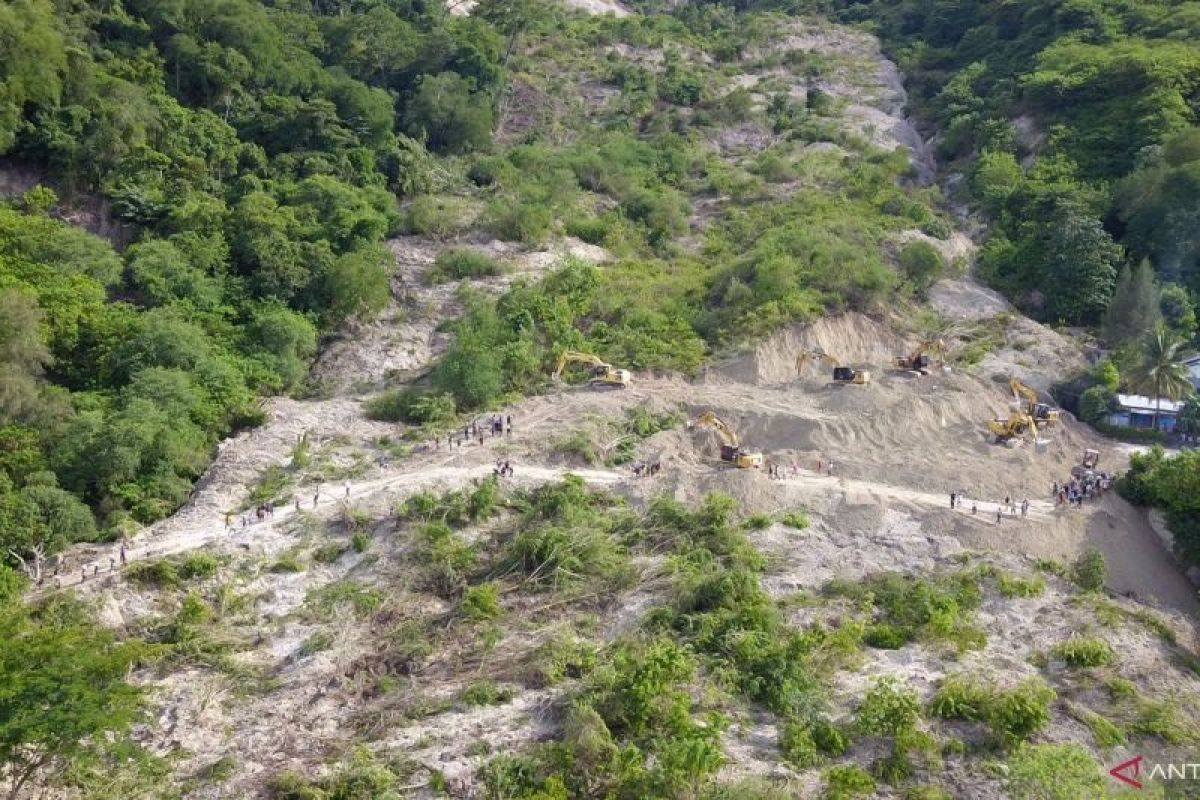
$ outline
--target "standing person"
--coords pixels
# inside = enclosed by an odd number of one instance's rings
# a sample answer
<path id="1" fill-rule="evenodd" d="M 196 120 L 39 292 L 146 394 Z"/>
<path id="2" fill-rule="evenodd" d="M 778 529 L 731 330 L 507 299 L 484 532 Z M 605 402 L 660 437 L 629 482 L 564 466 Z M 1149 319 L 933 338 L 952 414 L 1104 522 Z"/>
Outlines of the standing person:
<path id="1" fill-rule="evenodd" d="M 971 514 L 976 516 L 977 512 L 977 506 L 973 501 L 971 508 Z"/>
<path id="2" fill-rule="evenodd" d="M 120 546 L 119 556 L 121 565 L 125 566 L 127 562 L 127 557 L 125 545 L 123 542 Z"/>
<path id="3" fill-rule="evenodd" d="M 295 509 L 298 513 L 301 509 L 301 501 L 298 495 L 294 496 Z"/>
<path id="4" fill-rule="evenodd" d="M 350 496 L 351 488 L 351 482 L 347 479 L 345 482 L 345 496 L 348 497 Z"/>
<path id="5" fill-rule="evenodd" d="M 110 572 L 115 571 L 116 567 L 116 562 L 115 558 L 110 557 Z"/>
<path id="6" fill-rule="evenodd" d="M 949 496 L 950 498 L 950 508 L 955 510 L 956 504 L 957 496 L 955 492 L 951 492 Z"/>
<path id="7" fill-rule="evenodd" d="M 828 463 L 828 474 L 832 476 L 834 473 L 834 462 L 831 458 Z"/>
<path id="8" fill-rule="evenodd" d="M 1026 518 L 1028 513 L 1030 502 L 1028 498 L 1027 498 L 1022 501 L 1021 508 L 1021 514 L 1022 518 Z"/>
<path id="9" fill-rule="evenodd" d="M 231 514 L 227 512 L 225 515 L 224 520 L 225 529 L 228 530 L 232 527 L 231 518 Z"/>
<path id="10" fill-rule="evenodd" d="M 997 508 L 996 513 L 996 525 L 1000 525 L 1002 518 L 1002 510 L 999 508 Z"/>

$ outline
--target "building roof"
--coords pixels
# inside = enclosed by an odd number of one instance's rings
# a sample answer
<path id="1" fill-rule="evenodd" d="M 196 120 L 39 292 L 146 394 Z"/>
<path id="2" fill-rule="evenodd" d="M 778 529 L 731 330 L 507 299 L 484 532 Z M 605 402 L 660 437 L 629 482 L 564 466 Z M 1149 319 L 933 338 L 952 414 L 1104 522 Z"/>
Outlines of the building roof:
<path id="1" fill-rule="evenodd" d="M 1124 409 L 1131 411 L 1147 413 L 1154 413 L 1156 409 L 1165 414 L 1178 414 L 1185 404 L 1183 401 L 1173 401 L 1166 398 L 1161 398 L 1161 407 L 1157 403 L 1155 398 L 1141 395 L 1117 394 L 1117 403 Z"/>

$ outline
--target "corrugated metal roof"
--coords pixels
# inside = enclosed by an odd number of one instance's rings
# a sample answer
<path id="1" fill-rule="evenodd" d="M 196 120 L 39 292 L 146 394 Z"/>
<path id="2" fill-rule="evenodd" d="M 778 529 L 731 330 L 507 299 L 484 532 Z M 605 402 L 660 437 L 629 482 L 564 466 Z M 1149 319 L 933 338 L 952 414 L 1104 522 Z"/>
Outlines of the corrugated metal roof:
<path id="1" fill-rule="evenodd" d="M 1162 413 L 1176 414 L 1184 407 L 1184 402 L 1172 401 L 1166 398 L 1161 398 L 1161 405 L 1159 405 L 1155 398 L 1139 395 L 1117 394 L 1117 402 L 1122 408 L 1133 411 L 1152 413 L 1157 409 Z"/>

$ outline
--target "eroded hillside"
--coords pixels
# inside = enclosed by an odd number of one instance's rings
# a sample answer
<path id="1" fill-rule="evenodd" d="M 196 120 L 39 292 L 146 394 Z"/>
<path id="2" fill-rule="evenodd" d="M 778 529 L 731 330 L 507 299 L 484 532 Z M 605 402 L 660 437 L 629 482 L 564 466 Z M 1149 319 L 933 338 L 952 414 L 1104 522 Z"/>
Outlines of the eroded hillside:
<path id="1" fill-rule="evenodd" d="M 733 59 L 667 17 L 637 25 L 575 17 L 561 36 L 522 39 L 498 131 L 503 146 L 407 209 L 410 234 L 389 241 L 397 262 L 388 306 L 376 321 L 348 324 L 317 358 L 310 397 L 270 400 L 265 425 L 227 439 L 183 510 L 120 544 L 75 547 L 34 598 L 73 596 L 95 605 L 105 626 L 161 646 L 134 675 L 154 710 L 135 735 L 159 761 L 121 779 L 129 796 L 324 798 L 359 797 L 997 797 L 1105 797 L 1102 768 L 1143 750 L 1200 740 L 1195 595 L 1140 514 L 1113 493 L 1068 509 L 1050 496 L 1089 446 L 1102 450 L 1101 469 L 1122 469 L 1119 451 L 1066 414 L 1040 447 L 995 445 L 984 422 L 1008 412 L 1010 374 L 1042 387 L 1083 360 L 1070 340 L 1021 316 L 970 278 L 973 242 L 940 206 L 931 153 L 906 119 L 898 71 L 868 35 L 820 22 L 754 15 L 764 34 Z M 479 309 L 500 296 L 500 315 L 528 313 L 530 327 L 587 326 L 579 345 L 603 343 L 633 359 L 634 382 L 623 392 L 545 383 L 543 363 L 519 350 L 520 338 L 481 340 L 512 357 L 483 410 L 421 425 L 374 420 L 389 392 L 445 382 L 444 359 L 492 329 Z M 901 291 L 899 252 L 914 239 L 932 244 L 948 264 L 926 307 Z M 596 264 L 591 306 L 574 318 L 554 291 L 520 309 L 505 299 Z M 711 409 L 780 475 L 721 463 L 717 434 L 687 422 Z M 949 368 L 923 376 L 894 368 L 894 359 L 933 334 L 949 340 Z M 816 348 L 873 375 L 869 385 L 833 384 L 823 365 L 797 370 L 797 357 Z M 688 327 L 665 320 L 683 296 L 705 310 Z M 552 212 L 549 222 L 507 216 L 535 202 Z M 869 314 L 828 312 L 838 293 Z M 1099 587 L 1090 550 L 1104 554 L 1108 582 Z M 1028 510 L 996 514 L 1005 496 Z M 687 96 L 699 85 L 705 102 L 660 101 Z"/>

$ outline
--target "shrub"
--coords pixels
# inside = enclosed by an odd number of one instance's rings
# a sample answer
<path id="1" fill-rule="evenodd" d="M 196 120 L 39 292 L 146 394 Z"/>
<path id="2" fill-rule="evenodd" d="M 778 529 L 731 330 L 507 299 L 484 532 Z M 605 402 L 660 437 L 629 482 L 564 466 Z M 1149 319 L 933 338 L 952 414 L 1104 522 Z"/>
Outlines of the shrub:
<path id="1" fill-rule="evenodd" d="M 793 721 L 786 721 L 781 727 L 779 735 L 779 748 L 785 759 L 799 770 L 814 766 L 818 760 L 818 752 L 810 727 L 804 723 Z"/>
<path id="2" fill-rule="evenodd" d="M 428 274 L 428 279 L 435 284 L 452 280 L 471 279 L 500 275 L 501 269 L 500 264 L 485 253 L 469 247 L 455 247 L 441 251 L 436 258 Z"/>
<path id="3" fill-rule="evenodd" d="M 351 539 L 351 547 L 355 552 L 360 554 L 365 552 L 370 546 L 371 541 L 369 535 L 362 531 L 355 532 Z"/>
<path id="4" fill-rule="evenodd" d="M 327 631 L 317 631 L 306 638 L 301 644 L 297 652 L 299 656 L 303 657 L 327 650 L 333 645 L 333 637 L 331 633 Z"/>
<path id="5" fill-rule="evenodd" d="M 170 588 L 178 586 L 181 582 L 180 576 L 175 563 L 165 559 L 136 561 L 125 569 L 125 577 L 132 582 L 163 588 Z"/>
<path id="6" fill-rule="evenodd" d="M 1105 748 L 1115 747 L 1125 742 L 1125 735 L 1119 727 L 1101 715 L 1088 709 L 1075 709 L 1071 712 L 1088 727 L 1098 745 Z"/>
<path id="7" fill-rule="evenodd" d="M 1005 744 L 1026 739 L 1046 725 L 1050 719 L 1049 706 L 1057 694 L 1038 678 L 1030 678 L 1023 681 L 1012 689 L 997 694 L 989 705 L 987 717 L 989 726 Z"/>
<path id="8" fill-rule="evenodd" d="M 899 255 L 899 265 L 918 292 L 923 292 L 940 277 L 944 267 L 944 261 L 939 251 L 929 243 L 921 240 L 914 240 L 904 246 Z"/>
<path id="9" fill-rule="evenodd" d="M 939 717 L 950 719 L 960 719 L 978 721 L 985 720 L 995 692 L 992 688 L 964 675 L 950 675 L 942 680 L 930 701 L 930 712 Z"/>
<path id="10" fill-rule="evenodd" d="M 910 786 L 905 789 L 901 796 L 901 800 L 953 800 L 953 795 L 947 791 L 939 787 L 931 786 Z"/>
<path id="11" fill-rule="evenodd" d="M 504 612 L 499 601 L 499 590 L 497 584 L 491 582 L 469 587 L 464 591 L 461 603 L 461 609 L 464 616 L 469 619 L 478 621 L 498 618 Z"/>
<path id="12" fill-rule="evenodd" d="M 920 718 L 920 708 L 915 691 L 902 689 L 892 677 L 879 678 L 866 695 L 856 714 L 855 727 L 866 734 L 895 736 L 914 729 Z"/>
<path id="13" fill-rule="evenodd" d="M 282 553 L 270 568 L 270 571 L 274 573 L 295 573 L 304 571 L 304 566 L 298 557 L 296 553 Z"/>
<path id="14" fill-rule="evenodd" d="M 842 729 L 823 717 L 817 719 L 812 726 L 812 736 L 814 744 L 820 753 L 830 756 L 837 756 L 845 753 L 849 743 L 846 735 Z"/>
<path id="15" fill-rule="evenodd" d="M 1003 573 L 998 576 L 997 585 L 1000 595 L 1007 598 L 1040 596 L 1045 589 L 1045 580 L 1039 576 L 1035 576 L 1025 579 L 1013 577 Z"/>
<path id="16" fill-rule="evenodd" d="M 1051 651 L 1054 656 L 1072 667 L 1092 667 L 1108 665 L 1114 663 L 1116 657 L 1110 645 L 1102 639 L 1091 637 L 1083 637 L 1073 636 L 1067 640 L 1057 645 Z"/>
<path id="17" fill-rule="evenodd" d="M 465 230 L 471 224 L 471 215 L 465 201 L 456 198 L 427 195 L 422 195 L 415 198 L 408 207 L 404 219 L 405 232 L 412 234 L 437 236 L 443 238 L 451 236 Z"/>
<path id="18" fill-rule="evenodd" d="M 1077 798 L 1099 798 L 1105 795 L 1105 785 L 1095 762 L 1086 749 L 1076 744 L 1049 744 L 1031 745 L 1025 744 L 1016 750 L 1009 762 L 1005 787 L 1013 800 L 1073 800 Z"/>
<path id="19" fill-rule="evenodd" d="M 218 557 L 210 553 L 199 552 L 189 554 L 185 557 L 179 568 L 179 576 L 185 580 L 209 578 L 216 574 L 220 564 Z"/>
<path id="20" fill-rule="evenodd" d="M 930 702 L 930 712 L 940 717 L 986 722 L 992 732 L 1002 744 L 1008 745 L 1026 739 L 1046 725 L 1049 720 L 1049 706 L 1056 696 L 1054 691 L 1037 677 L 1027 679 L 1008 690 L 998 690 L 992 685 L 964 675 L 951 675 L 942 681 Z"/>
<path id="21" fill-rule="evenodd" d="M 810 524 L 809 518 L 806 512 L 802 511 L 795 511 L 784 514 L 779 521 L 784 525 L 795 529 L 802 530 L 808 528 Z"/>
<path id="22" fill-rule="evenodd" d="M 513 697 L 513 691 L 506 687 L 502 687 L 490 681 L 480 681 L 470 685 L 461 692 L 459 699 L 468 706 L 498 705 L 509 702 Z"/>
<path id="23" fill-rule="evenodd" d="M 848 800 L 869 795 L 875 791 L 876 785 L 874 778 L 859 766 L 854 764 L 846 764 L 832 767 L 823 774 L 826 784 L 821 796 L 823 800 Z"/>
<path id="24" fill-rule="evenodd" d="M 317 547 L 311 554 L 311 560 L 316 563 L 325 564 L 335 563 L 346 551 L 346 546 L 341 542 L 328 542 Z"/>
<path id="25" fill-rule="evenodd" d="M 444 424 L 453 420 L 456 415 L 456 408 L 453 396 L 449 394 L 436 394 L 413 389 L 389 391 L 370 399 L 365 406 L 367 416 L 372 419 L 393 422 L 404 422 L 417 425 L 429 424 L 433 425 Z"/>
<path id="26" fill-rule="evenodd" d="M 893 625 L 886 623 L 879 623 L 868 627 L 864 633 L 862 641 L 866 645 L 879 649 L 897 650 L 903 647 L 909 642 L 905 632 Z"/>
<path id="27" fill-rule="evenodd" d="M 1099 551 L 1093 549 L 1088 551 L 1077 560 L 1073 566 L 1071 575 L 1072 579 L 1078 586 L 1086 591 L 1100 591 L 1104 586 L 1107 575 L 1107 567 L 1104 557 Z"/>
<path id="28" fill-rule="evenodd" d="M 772 524 L 772 520 L 770 516 L 765 514 L 756 514 L 747 518 L 743 523 L 744 527 L 750 530 L 761 530 L 767 528 Z"/>
<path id="29" fill-rule="evenodd" d="M 500 239 L 532 245 L 540 244 L 549 234 L 553 220 L 553 215 L 549 207 L 529 200 L 515 200 L 510 197 L 496 200 L 488 207 L 488 229 Z"/>
<path id="30" fill-rule="evenodd" d="M 552 685 L 568 678 L 577 679 L 585 676 L 597 665 L 596 647 L 586 640 L 569 635 L 552 637 L 539 647 L 532 660 L 534 682 L 543 685 Z"/>
<path id="31" fill-rule="evenodd" d="M 1082 392 L 1078 400 L 1079 415 L 1082 420 L 1091 424 L 1102 422 L 1106 417 L 1116 394 L 1104 386 L 1092 386 Z"/>

